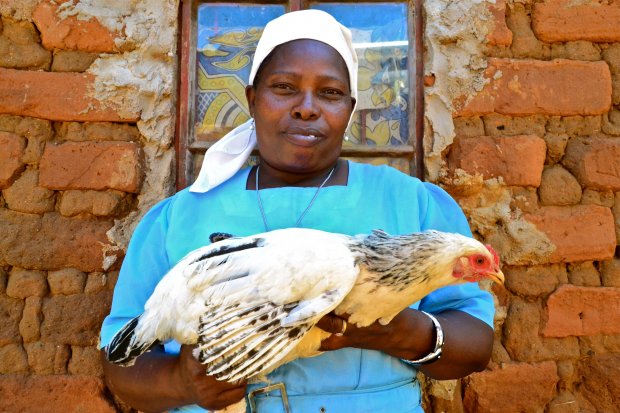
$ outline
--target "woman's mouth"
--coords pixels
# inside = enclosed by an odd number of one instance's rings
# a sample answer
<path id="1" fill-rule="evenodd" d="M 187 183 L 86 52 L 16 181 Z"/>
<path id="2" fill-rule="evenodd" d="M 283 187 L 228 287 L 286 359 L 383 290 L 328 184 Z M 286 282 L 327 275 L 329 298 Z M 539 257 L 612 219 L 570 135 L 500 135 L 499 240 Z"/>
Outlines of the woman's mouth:
<path id="1" fill-rule="evenodd" d="M 322 140 L 322 137 L 314 133 L 305 132 L 297 131 L 288 131 L 286 134 L 286 139 L 290 142 L 296 145 L 301 146 L 312 146 Z"/>

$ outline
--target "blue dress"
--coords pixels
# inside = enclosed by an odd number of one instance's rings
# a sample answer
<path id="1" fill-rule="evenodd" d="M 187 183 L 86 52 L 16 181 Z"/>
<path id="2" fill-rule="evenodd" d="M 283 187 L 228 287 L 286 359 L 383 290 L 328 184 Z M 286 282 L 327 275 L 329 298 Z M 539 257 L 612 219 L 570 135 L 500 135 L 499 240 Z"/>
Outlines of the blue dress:
<path id="1" fill-rule="evenodd" d="M 250 169 L 242 169 L 231 179 L 207 193 L 193 193 L 186 189 L 154 206 L 143 218 L 133 235 L 116 286 L 110 315 L 104 321 L 101 332 L 101 347 L 107 345 L 113 335 L 130 319 L 142 313 L 146 301 L 163 275 L 190 251 L 209 243 L 209 235 L 215 232 L 227 232 L 241 237 L 265 231 L 255 191 L 245 189 Z M 349 178 L 346 186 L 329 186 L 322 189 L 300 226 L 351 235 L 368 233 L 373 229 L 382 229 L 392 234 L 403 234 L 432 229 L 471 235 L 466 218 L 454 200 L 441 188 L 409 176 L 387 166 L 374 166 L 349 162 Z M 284 382 L 292 411 L 296 413 L 317 412 L 421 412 L 419 385 L 416 380 L 416 370 L 398 359 L 377 351 L 347 348 L 288 363 L 268 375 L 272 384 Z M 449 309 L 460 310 L 480 319 L 492 327 L 494 313 L 493 298 L 475 284 L 446 287 L 432 293 L 410 307 L 436 314 Z M 261 190 L 261 197 L 270 229 L 291 228 L 306 208 L 317 188 L 284 187 Z M 284 412 L 278 391 L 256 397 L 259 412 L 277 413 Z M 177 342 L 171 342 L 164 345 L 167 352 L 176 353 L 180 350 Z M 188 406 L 175 411 L 202 412 L 197 406 Z M 248 386 L 249 391 L 265 383 Z"/>

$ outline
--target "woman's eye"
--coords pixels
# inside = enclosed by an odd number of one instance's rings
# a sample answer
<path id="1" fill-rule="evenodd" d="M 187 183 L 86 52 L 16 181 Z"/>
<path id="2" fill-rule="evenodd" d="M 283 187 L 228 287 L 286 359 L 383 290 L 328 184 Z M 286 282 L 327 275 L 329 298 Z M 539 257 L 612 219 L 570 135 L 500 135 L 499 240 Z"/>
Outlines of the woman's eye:
<path id="1" fill-rule="evenodd" d="M 325 94 L 332 95 L 343 95 L 343 92 L 339 91 L 341 90 L 333 89 L 328 89 L 324 91 Z"/>
<path id="2" fill-rule="evenodd" d="M 327 89 L 322 91 L 322 95 L 329 99 L 341 99 L 344 95 L 344 94 L 341 90 L 335 89 Z"/>
<path id="3" fill-rule="evenodd" d="M 292 88 L 290 85 L 286 84 L 279 83 L 273 85 L 273 88 L 278 90 L 287 91 L 292 90 Z"/>

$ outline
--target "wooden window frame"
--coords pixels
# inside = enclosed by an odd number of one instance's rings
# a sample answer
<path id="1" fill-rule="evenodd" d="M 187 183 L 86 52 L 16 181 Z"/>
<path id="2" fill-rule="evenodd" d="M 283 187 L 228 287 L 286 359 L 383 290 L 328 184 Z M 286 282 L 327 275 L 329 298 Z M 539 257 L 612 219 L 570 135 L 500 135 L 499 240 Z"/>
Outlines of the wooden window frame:
<path id="1" fill-rule="evenodd" d="M 176 175 L 176 191 L 181 190 L 191 184 L 189 181 L 193 168 L 192 158 L 195 153 L 204 153 L 212 143 L 208 142 L 191 142 L 190 138 L 194 133 L 196 72 L 196 55 L 197 11 L 199 0 L 181 0 L 179 16 L 179 30 L 178 53 L 180 53 L 177 95 L 178 100 L 175 127 Z M 341 157 L 382 157 L 409 158 L 411 173 L 420 179 L 424 180 L 423 151 L 424 117 L 424 92 L 423 79 L 424 75 L 423 56 L 423 19 L 422 0 L 408 0 L 408 10 L 413 14 L 408 20 L 408 31 L 413 47 L 409 47 L 408 58 L 410 72 L 410 80 L 416 83 L 409 87 L 413 97 L 409 106 L 409 145 L 357 146 L 343 148 Z M 290 12 L 305 8 L 312 2 L 305 0 L 289 0 Z M 282 4 L 286 1 L 260 1 L 266 4 Z M 412 146 L 411 133 L 414 137 Z"/>

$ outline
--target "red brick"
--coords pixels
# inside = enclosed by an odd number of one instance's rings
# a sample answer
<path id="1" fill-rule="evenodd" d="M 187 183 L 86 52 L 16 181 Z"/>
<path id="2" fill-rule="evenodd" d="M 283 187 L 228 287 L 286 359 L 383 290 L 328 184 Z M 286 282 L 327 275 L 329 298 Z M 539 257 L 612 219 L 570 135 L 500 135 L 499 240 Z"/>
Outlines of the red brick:
<path id="1" fill-rule="evenodd" d="M 42 47 L 35 28 L 32 23 L 24 21 L 13 21 L 9 19 L 3 19 L 1 23 L 3 27 L 0 28 L 0 66 L 10 68 L 19 69 L 42 70 L 48 70 L 51 62 L 51 52 Z"/>
<path id="2" fill-rule="evenodd" d="M 574 360 L 568 360 L 557 360 L 556 362 L 558 370 L 558 374 L 560 378 L 559 388 L 572 388 L 573 385 L 578 382 L 580 378 L 576 375 L 576 371 L 574 363 Z M 560 397 L 563 395 L 559 394 L 558 396 Z"/>
<path id="3" fill-rule="evenodd" d="M 564 154 L 565 149 L 568 142 L 569 138 L 568 134 L 563 133 L 559 134 L 552 133 L 548 133 L 543 136 L 547 145 L 547 156 L 550 164 L 554 164 L 560 161 Z"/>
<path id="4" fill-rule="evenodd" d="M 48 274 L 48 282 L 52 295 L 69 295 L 81 293 L 83 292 L 86 281 L 86 274 L 83 272 L 75 269 L 68 268 L 56 271 L 50 271 Z"/>
<path id="5" fill-rule="evenodd" d="M 20 344 L 8 344 L 0 347 L 0 375 L 5 374 L 28 372 L 28 365 L 26 353 Z"/>
<path id="6" fill-rule="evenodd" d="M 580 137 L 571 140 L 566 149 L 566 154 L 563 160 L 563 164 L 575 175 L 584 186 L 602 190 L 620 191 L 620 141 L 616 138 Z"/>
<path id="7" fill-rule="evenodd" d="M 109 312 L 112 294 L 109 290 L 93 294 L 79 294 L 67 296 L 54 296 L 45 300 L 42 307 L 43 319 L 41 326 L 41 340 L 45 342 L 83 346 L 95 346 L 98 342 L 99 332 L 104 318 Z"/>
<path id="8" fill-rule="evenodd" d="M 6 17 L 10 17 L 15 20 L 31 20 L 32 12 L 39 0 L 3 0 L 0 3 L 0 14 Z"/>
<path id="9" fill-rule="evenodd" d="M 13 298 L 24 299 L 31 296 L 41 297 L 47 293 L 48 289 L 44 271 L 28 270 L 17 268 L 13 268 L 9 276 L 6 294 Z"/>
<path id="10" fill-rule="evenodd" d="M 103 373 L 100 357 L 100 352 L 97 347 L 89 347 L 71 346 L 71 359 L 68 365 L 68 372 L 75 375 L 81 374 L 102 377 Z"/>
<path id="11" fill-rule="evenodd" d="M 612 83 L 609 67 L 605 62 L 587 62 L 558 59 L 550 61 L 501 59 L 491 58 L 485 75 L 490 81 L 476 96 L 457 112 L 457 116 L 471 116 L 488 114 L 494 112 L 506 115 L 519 116 L 539 114 L 546 115 L 599 115 L 608 111 L 611 106 Z"/>
<path id="12" fill-rule="evenodd" d="M 517 59 L 531 58 L 533 59 L 548 60 L 549 56 L 549 48 L 537 39 L 531 28 L 531 6 L 518 2 L 510 1 L 510 6 L 506 18 L 508 27 L 513 33 L 513 38 L 510 50 L 510 56 Z"/>
<path id="13" fill-rule="evenodd" d="M 436 79 L 434 75 L 425 75 L 424 78 L 423 83 L 425 87 L 430 87 L 434 86 Z"/>
<path id="14" fill-rule="evenodd" d="M 101 220 L 86 218 L 65 218 L 56 213 L 47 213 L 43 217 L 31 214 L 24 214 L 0 209 L 0 265 L 6 265 L 43 270 L 55 270 L 68 267 L 90 272 L 102 270 L 105 250 L 109 243 L 106 233 L 112 226 L 112 221 Z"/>
<path id="15" fill-rule="evenodd" d="M 51 67 L 51 71 L 58 72 L 85 72 L 98 57 L 98 54 L 78 51 L 59 50 L 54 53 L 52 66 Z"/>
<path id="16" fill-rule="evenodd" d="M 26 146 L 26 139 L 12 133 L 0 131 L 0 190 L 9 187 L 17 177 L 24 167 L 22 160 Z"/>
<path id="17" fill-rule="evenodd" d="M 116 211 L 123 210 L 120 206 L 125 194 L 117 191 L 67 190 L 63 192 L 62 196 L 58 205 L 58 211 L 65 216 L 73 216 L 85 213 L 92 214 L 96 216 L 107 216 L 116 215 Z"/>
<path id="18" fill-rule="evenodd" d="M 89 376 L 26 376 L 9 375 L 0 377 L 0 411 L 15 413 L 66 413 L 70 412 L 77 413 L 81 412 L 98 413 L 113 413 L 117 411 L 106 397 L 104 384 L 101 379 Z"/>
<path id="19" fill-rule="evenodd" d="M 484 123 L 481 117 L 474 117 L 464 118 L 458 117 L 453 119 L 455 128 L 455 132 L 456 136 L 467 137 L 473 137 L 485 135 Z"/>
<path id="20" fill-rule="evenodd" d="M 39 174 L 38 170 L 26 170 L 11 186 L 3 191 L 4 198 L 9 208 L 15 211 L 37 214 L 53 211 L 55 204 L 55 197 L 54 191 L 38 186 L 38 178 Z"/>
<path id="21" fill-rule="evenodd" d="M 21 161 L 26 164 L 34 165 L 38 163 L 43 152 L 45 142 L 54 136 L 54 132 L 51 121 L 26 117 L 7 115 L 0 114 L 0 130 L 13 133 L 26 138 L 28 142 Z"/>
<path id="22" fill-rule="evenodd" d="M 563 42 L 579 40 L 586 40 L 596 42 L 620 42 L 620 3 L 606 0 L 596 0 L 576 2 L 572 0 L 546 0 L 545 2 L 535 3 L 533 7 L 532 18 L 533 29 L 538 38 L 546 42 Z"/>
<path id="23" fill-rule="evenodd" d="M 19 326 L 19 331 L 24 343 L 29 343 L 40 339 L 40 331 L 42 299 L 41 297 L 31 296 L 26 299 L 22 317 Z"/>
<path id="24" fill-rule="evenodd" d="M 601 116 L 586 116 L 577 115 L 573 116 L 555 116 L 547 119 L 545 127 L 547 132 L 557 134 L 567 134 L 570 136 L 589 136 L 597 134 L 600 132 L 602 125 Z"/>
<path id="25" fill-rule="evenodd" d="M 110 102 L 100 101 L 92 96 L 95 78 L 92 74 L 83 73 L 43 72 L 37 71 L 28 71 L 0 68 L 0 113 L 33 117 L 58 121 L 99 121 L 130 122 L 138 120 L 139 115 L 131 110 L 120 108 Z M 127 117 L 122 117 L 121 112 Z"/>
<path id="26" fill-rule="evenodd" d="M 84 289 L 84 293 L 95 293 L 100 291 L 106 288 L 107 276 L 105 273 L 99 272 L 94 272 L 88 274 L 86 283 Z"/>
<path id="27" fill-rule="evenodd" d="M 589 357 L 595 354 L 604 354 L 609 353 L 620 354 L 620 334 L 613 335 L 604 335 L 582 336 L 578 337 L 580 346 L 581 357 Z"/>
<path id="28" fill-rule="evenodd" d="M 579 364 L 579 372 L 583 378 L 579 389 L 580 395 L 586 398 L 591 404 L 595 406 L 598 412 L 618 412 L 620 407 L 620 354 L 604 354 L 588 358 L 582 359 Z"/>
<path id="29" fill-rule="evenodd" d="M 537 412 L 553 399 L 556 384 L 559 380 L 555 363 L 548 361 L 541 363 L 533 364 L 519 363 L 503 365 L 500 369 L 471 374 L 466 380 L 467 385 L 465 389 L 464 400 L 465 411 L 481 413 Z"/>
<path id="30" fill-rule="evenodd" d="M 612 208 L 612 212 L 614 216 L 615 226 L 616 236 L 619 246 L 620 244 L 620 193 L 618 193 L 615 197 L 615 202 L 613 207 Z"/>
<path id="31" fill-rule="evenodd" d="M 546 155 L 546 145 L 544 140 L 535 136 L 492 137 L 488 136 L 467 138 L 462 137 L 457 139 L 451 150 L 448 160 L 450 167 L 453 171 L 457 168 L 465 170 L 469 174 L 482 174 L 485 179 L 501 177 L 507 185 L 522 186 L 539 186 Z"/>
<path id="32" fill-rule="evenodd" d="M 40 185 L 52 189 L 90 189 L 99 190 L 114 189 L 122 191 L 135 193 L 139 192 L 141 180 L 140 154 L 138 145 L 134 143 L 118 142 L 69 142 L 59 145 L 47 145 L 40 164 Z"/>
<path id="33" fill-rule="evenodd" d="M 602 58 L 609 64 L 612 75 L 616 76 L 620 75 L 620 43 L 616 43 L 608 46 L 602 52 Z"/>
<path id="34" fill-rule="evenodd" d="M 485 132 L 478 135 L 498 136 L 502 137 L 522 135 L 534 135 L 540 137 L 544 136 L 546 132 L 546 126 L 548 121 L 546 117 L 541 115 L 536 115 L 516 117 L 509 116 L 493 113 L 482 116 Z"/>
<path id="35" fill-rule="evenodd" d="M 580 355 L 579 341 L 577 337 L 555 338 L 549 338 L 541 337 L 539 331 L 542 310 L 538 303 L 531 303 L 517 297 L 513 297 L 503 326 L 504 335 L 502 342 L 513 360 L 525 362 L 540 362 L 552 359 L 577 359 Z"/>
<path id="36" fill-rule="evenodd" d="M 518 295 L 535 297 L 548 294 L 554 291 L 559 284 L 566 282 L 567 276 L 565 265 L 541 265 L 539 266 L 507 266 L 503 268 L 506 278 L 506 288 Z"/>
<path id="37" fill-rule="evenodd" d="M 614 258 L 613 260 L 602 262 L 601 277 L 603 286 L 612 287 L 616 287 L 620 288 L 620 258 Z"/>
<path id="38" fill-rule="evenodd" d="M 52 343 L 34 342 L 33 343 L 25 344 L 26 351 L 28 355 L 28 362 L 33 372 L 38 375 L 59 374 L 63 374 L 67 373 L 67 367 L 70 356 L 69 346 Z"/>
<path id="39" fill-rule="evenodd" d="M 140 140 L 140 133 L 138 129 L 135 125 L 106 122 L 91 122 L 87 123 L 75 122 L 64 122 L 56 127 L 56 132 L 60 140 L 73 141 L 98 141 L 119 141 L 136 142 Z"/>
<path id="40" fill-rule="evenodd" d="M 19 343 L 21 339 L 19 335 L 19 324 L 24 304 L 24 300 L 14 299 L 0 294 L 0 346 L 13 343 Z"/>
<path id="41" fill-rule="evenodd" d="M 42 0 L 33 12 L 33 20 L 41 33 L 43 45 L 50 50 L 58 49 L 77 50 L 88 52 L 113 53 L 119 51 L 115 44 L 115 39 L 119 37 L 119 33 L 112 33 L 95 18 L 91 18 L 87 20 L 78 19 L 76 16 L 70 16 L 63 19 L 57 14 L 58 6 L 53 0 Z"/>
<path id="42" fill-rule="evenodd" d="M 494 28 L 487 36 L 487 42 L 491 45 L 509 46 L 512 42 L 513 34 L 506 24 L 506 0 L 497 0 L 495 4 L 489 4 L 489 8 L 494 20 Z"/>
<path id="43" fill-rule="evenodd" d="M 589 188 L 584 188 L 582 196 L 580 203 L 586 205 L 592 204 L 614 209 L 615 195 L 611 190 L 597 190 Z"/>
<path id="44" fill-rule="evenodd" d="M 554 206 L 542 207 L 535 213 L 525 214 L 524 218 L 535 225 L 539 230 L 546 234 L 550 241 L 556 246 L 556 250 L 550 256 L 548 262 L 552 263 L 609 259 L 613 257 L 616 245 L 616 240 L 613 216 L 609 208 L 593 205 L 577 205 L 569 207 L 560 207 Z"/>
<path id="45" fill-rule="evenodd" d="M 564 285 L 557 289 L 547 300 L 547 315 L 548 319 L 543 331 L 545 337 L 562 337 L 601 334 L 620 334 L 620 289 L 607 287 L 578 287 L 570 285 Z"/>
<path id="46" fill-rule="evenodd" d="M 620 136 L 620 110 L 612 109 L 606 114 L 602 116 L 602 131 L 609 135 Z M 618 47 L 614 48 L 614 53 L 616 56 L 617 61 L 613 63 L 609 62 L 613 75 L 614 71 L 614 66 L 616 66 L 615 70 L 616 72 L 613 76 L 613 89 L 612 100 L 614 105 L 620 105 L 620 43 L 613 45 Z"/>
<path id="47" fill-rule="evenodd" d="M 560 165 L 545 167 L 542 176 L 541 184 L 539 190 L 540 203 L 543 205 L 554 205 L 559 206 L 574 205 L 579 203 L 582 197 L 582 187 L 574 176 Z"/>
<path id="48" fill-rule="evenodd" d="M 557 397 L 556 397 L 549 403 L 547 413 L 580 413 L 578 404 L 573 394 L 567 391 L 560 391 Z"/>
<path id="49" fill-rule="evenodd" d="M 590 287 L 601 287 L 601 277 L 595 263 L 591 261 L 586 261 L 584 262 L 571 263 L 567 265 L 568 269 L 568 277 L 570 284 L 575 286 Z"/>
<path id="50" fill-rule="evenodd" d="M 554 43 L 551 47 L 551 58 L 561 58 L 574 60 L 593 61 L 597 61 L 601 60 L 601 49 L 594 43 L 583 41 L 574 41 L 576 42 L 558 43 Z"/>
<path id="51" fill-rule="evenodd" d="M 8 276 L 5 270 L 1 267 L 0 268 L 0 294 L 4 294 L 5 293 L 7 284 Z"/>

